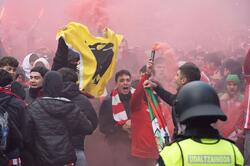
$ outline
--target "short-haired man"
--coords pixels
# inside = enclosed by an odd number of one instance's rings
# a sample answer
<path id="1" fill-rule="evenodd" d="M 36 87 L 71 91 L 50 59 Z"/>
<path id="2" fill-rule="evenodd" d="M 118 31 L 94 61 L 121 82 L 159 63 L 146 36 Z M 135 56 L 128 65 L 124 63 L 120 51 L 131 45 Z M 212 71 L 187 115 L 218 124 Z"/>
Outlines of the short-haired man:
<path id="1" fill-rule="evenodd" d="M 13 79 L 14 80 L 16 76 L 16 70 L 19 64 L 16 58 L 9 56 L 7 56 L 0 59 L 0 68 L 5 70 L 9 72 L 11 75 Z"/>
<path id="2" fill-rule="evenodd" d="M 125 70 L 121 70 L 116 73 L 115 78 L 116 86 L 111 93 L 111 96 L 106 98 L 103 102 L 100 108 L 99 116 L 100 130 L 106 137 L 111 149 L 112 153 L 112 165 L 115 166 L 119 165 L 120 166 L 132 166 L 137 165 L 134 159 L 131 155 L 131 143 L 130 136 L 131 122 L 130 118 L 131 110 L 129 104 L 131 96 L 134 90 L 131 86 L 131 75 L 129 71 Z"/>
<path id="3" fill-rule="evenodd" d="M 16 77 L 16 71 L 19 64 L 19 63 L 16 58 L 9 56 L 5 56 L 0 59 L 0 69 L 3 69 L 8 72 L 12 76 L 13 82 L 10 83 L 9 90 L 18 96 L 23 99 L 25 98 L 25 92 L 23 86 L 19 83 L 15 81 Z"/>
<path id="4" fill-rule="evenodd" d="M 176 96 L 181 88 L 181 87 L 190 82 L 200 80 L 200 76 L 201 77 L 199 68 L 194 64 L 189 62 L 188 62 L 179 67 L 179 68 L 176 74 L 175 79 L 177 94 L 173 94 L 170 92 L 164 89 L 160 86 L 160 84 L 155 81 L 148 80 L 144 82 L 144 87 L 150 87 L 154 89 L 158 96 L 171 106 L 173 106 Z M 175 138 L 175 137 L 180 130 L 178 130 L 178 120 L 176 116 L 174 111 L 172 111 L 172 117 L 175 128 L 174 130 L 174 134 L 173 138 Z"/>
<path id="5" fill-rule="evenodd" d="M 26 94 L 25 99 L 25 101 L 29 104 L 34 101 L 37 97 L 41 97 L 43 96 L 42 87 L 43 83 L 43 79 L 45 75 L 49 70 L 45 67 L 39 66 L 32 68 L 30 72 L 30 78 L 29 83 L 30 81 L 30 87 L 25 89 Z"/>

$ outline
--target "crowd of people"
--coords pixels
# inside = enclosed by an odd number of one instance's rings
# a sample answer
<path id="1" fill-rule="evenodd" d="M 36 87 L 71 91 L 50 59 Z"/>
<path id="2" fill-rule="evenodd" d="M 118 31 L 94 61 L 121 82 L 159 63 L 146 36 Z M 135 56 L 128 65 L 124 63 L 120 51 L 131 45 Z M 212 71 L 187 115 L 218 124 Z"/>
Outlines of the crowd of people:
<path id="1" fill-rule="evenodd" d="M 99 103 L 100 108 L 90 101 L 90 96 L 80 91 L 78 84 L 77 66 L 80 59 L 79 55 L 69 50 L 58 47 L 52 62 L 45 56 L 35 53 L 28 54 L 21 63 L 15 57 L 2 55 L 0 62 L 0 125 L 5 126 L 0 129 L 0 166 L 8 166 L 87 166 L 88 160 L 85 155 L 85 137 L 99 131 L 103 134 L 111 153 L 110 158 L 112 166 L 144 166 L 163 165 L 182 165 L 186 162 L 193 163 L 206 161 L 194 155 L 198 153 L 207 155 L 206 162 L 225 164 L 243 165 L 244 160 L 242 156 L 244 152 L 244 133 L 245 111 L 243 106 L 244 94 L 244 81 L 242 67 L 246 50 L 240 49 L 230 53 L 222 52 L 209 52 L 197 49 L 186 53 L 171 50 L 167 51 L 162 48 L 157 48 L 155 59 L 150 58 L 145 62 L 134 59 L 126 46 L 120 53 L 122 58 L 118 59 L 117 70 L 112 81 L 107 86 L 107 95 L 94 100 Z M 149 107 L 145 91 L 148 88 L 152 89 L 161 108 L 168 131 L 166 146 L 160 153 L 156 143 L 149 112 Z M 218 152 L 218 156 L 224 155 L 223 161 L 219 158 L 208 158 L 214 155 L 217 147 L 202 147 L 203 151 L 192 152 L 192 148 L 198 147 L 197 141 L 203 145 L 210 144 L 217 145 L 220 141 L 220 148 L 225 149 Z M 246 164 L 250 161 L 246 160 L 250 154 L 245 153 Z M 65 44 L 63 40 L 59 39 L 60 46 Z M 4 117 L 8 117 L 7 124 L 4 123 Z M 194 158 L 184 158 L 190 155 Z"/>

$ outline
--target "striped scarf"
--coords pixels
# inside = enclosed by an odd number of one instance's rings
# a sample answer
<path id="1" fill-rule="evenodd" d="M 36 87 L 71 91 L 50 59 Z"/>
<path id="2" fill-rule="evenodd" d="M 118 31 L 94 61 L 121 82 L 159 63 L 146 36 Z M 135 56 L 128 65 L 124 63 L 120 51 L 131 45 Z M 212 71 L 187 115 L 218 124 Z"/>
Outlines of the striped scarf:
<path id="1" fill-rule="evenodd" d="M 119 94 L 117 90 L 118 89 L 114 89 L 114 91 L 113 89 L 111 93 L 112 101 L 112 111 L 114 120 L 117 122 L 117 125 L 124 125 L 128 119 L 128 117 L 125 109 L 123 104 L 120 99 Z M 130 88 L 132 89 L 130 90 L 131 94 L 133 94 L 135 90 L 134 88 Z"/>
<path id="2" fill-rule="evenodd" d="M 16 158 L 14 159 L 10 159 L 9 162 L 9 166 L 21 166 L 21 159 L 20 158 Z"/>
<path id="3" fill-rule="evenodd" d="M 21 159 L 20 158 L 17 158 L 9 160 L 9 166 L 21 166 Z M 72 163 L 70 163 L 65 165 L 63 166 L 73 166 L 76 164 Z"/>

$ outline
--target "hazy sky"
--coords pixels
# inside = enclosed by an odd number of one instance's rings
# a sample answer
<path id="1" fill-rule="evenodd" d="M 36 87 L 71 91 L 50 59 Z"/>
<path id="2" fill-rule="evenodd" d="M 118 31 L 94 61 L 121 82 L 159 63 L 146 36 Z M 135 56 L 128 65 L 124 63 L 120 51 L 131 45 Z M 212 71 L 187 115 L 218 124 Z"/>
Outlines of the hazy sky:
<path id="1" fill-rule="evenodd" d="M 199 45 L 209 49 L 224 49 L 233 38 L 244 40 L 250 34 L 247 30 L 250 26 L 249 15 L 250 17 L 250 0 L 4 0 L 0 0 L 2 15 L 0 22 L 2 39 L 6 44 L 15 47 L 22 45 L 20 49 L 22 53 L 31 47 L 35 49 L 39 47 L 44 46 L 54 49 L 56 48 L 55 34 L 58 29 L 70 21 L 77 21 L 82 23 L 88 25 L 91 31 L 96 35 L 97 28 L 103 25 L 109 27 L 115 31 L 124 35 L 132 47 L 137 46 L 145 48 L 150 47 L 153 43 L 158 41 L 165 42 L 176 48 L 191 49 Z M 32 40 L 33 46 L 27 46 L 27 40 Z M 15 42 L 12 41 L 15 37 Z"/>

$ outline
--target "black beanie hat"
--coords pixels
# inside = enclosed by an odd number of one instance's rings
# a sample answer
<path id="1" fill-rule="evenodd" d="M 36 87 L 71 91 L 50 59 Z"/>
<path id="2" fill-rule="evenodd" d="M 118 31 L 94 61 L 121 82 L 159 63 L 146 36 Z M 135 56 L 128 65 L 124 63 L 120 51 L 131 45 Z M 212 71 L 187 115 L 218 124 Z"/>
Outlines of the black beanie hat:
<path id="1" fill-rule="evenodd" d="M 40 73 L 43 78 L 48 71 L 49 71 L 46 67 L 40 66 L 35 66 L 37 67 L 33 67 L 30 72 L 36 72 Z"/>

